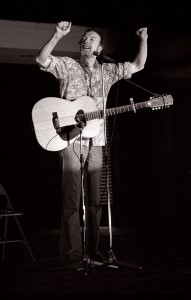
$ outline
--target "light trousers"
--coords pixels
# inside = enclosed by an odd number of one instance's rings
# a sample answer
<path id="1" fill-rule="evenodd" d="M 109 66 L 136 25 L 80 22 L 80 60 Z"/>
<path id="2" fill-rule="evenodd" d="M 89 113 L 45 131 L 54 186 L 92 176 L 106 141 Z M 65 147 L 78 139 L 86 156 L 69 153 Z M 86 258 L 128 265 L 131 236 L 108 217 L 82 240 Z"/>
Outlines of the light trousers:
<path id="1" fill-rule="evenodd" d="M 81 222 L 81 214 L 82 200 L 81 196 L 82 188 L 82 178 L 83 178 L 85 210 L 86 232 L 85 243 L 87 251 L 90 255 L 97 251 L 99 240 L 99 227 L 101 219 L 100 192 L 102 169 L 102 146 L 84 146 L 80 147 L 80 144 L 74 143 L 58 153 L 59 154 L 62 166 L 62 190 L 63 200 L 62 205 L 61 226 L 59 246 L 60 256 L 63 262 L 66 263 L 74 261 L 82 258 L 83 252 Z M 81 168 L 80 157 L 83 158 L 84 166 L 83 177 L 81 174 Z"/>

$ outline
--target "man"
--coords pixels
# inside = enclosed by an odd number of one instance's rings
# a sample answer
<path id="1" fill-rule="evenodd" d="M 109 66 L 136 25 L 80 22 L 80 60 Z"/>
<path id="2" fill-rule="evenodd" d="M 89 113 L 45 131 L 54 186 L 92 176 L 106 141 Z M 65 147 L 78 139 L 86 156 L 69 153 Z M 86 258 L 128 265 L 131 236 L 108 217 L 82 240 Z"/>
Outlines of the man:
<path id="1" fill-rule="evenodd" d="M 91 29 L 85 32 L 80 41 L 80 57 L 76 60 L 69 57 L 57 57 L 50 54 L 60 40 L 71 31 L 71 22 L 61 21 L 56 26 L 54 34 L 41 50 L 36 60 L 42 70 L 52 73 L 60 82 L 60 90 L 61 98 L 71 101 L 77 99 L 82 96 L 88 96 L 94 99 L 97 109 L 103 110 L 103 99 L 106 98 L 112 85 L 121 78 L 130 78 L 133 73 L 140 71 L 144 68 L 147 56 L 147 28 L 140 28 L 136 33 L 140 39 L 138 52 L 133 62 L 118 63 L 118 64 L 103 62 L 103 77 L 102 77 L 101 66 L 96 58 L 97 54 L 101 53 L 103 49 L 103 40 L 101 34 Z M 62 165 L 63 174 L 62 179 L 63 203 L 59 250 L 60 250 L 60 261 L 64 267 L 74 268 L 78 267 L 83 259 L 83 250 L 81 238 L 80 221 L 79 211 L 81 196 L 81 184 L 80 153 L 81 147 L 79 139 L 59 152 Z M 87 251 L 91 260 L 105 261 L 104 255 L 100 252 L 98 247 L 99 241 L 99 228 L 101 217 L 100 196 L 100 188 L 102 168 L 102 147 L 105 143 L 104 128 L 104 124 L 102 119 L 99 132 L 94 138 L 82 138 L 82 151 L 84 159 L 85 173 L 85 199 L 87 214 Z M 79 127 L 83 128 L 87 125 L 79 121 Z M 104 77 L 104 96 L 102 94 L 103 89 L 102 85 Z"/>

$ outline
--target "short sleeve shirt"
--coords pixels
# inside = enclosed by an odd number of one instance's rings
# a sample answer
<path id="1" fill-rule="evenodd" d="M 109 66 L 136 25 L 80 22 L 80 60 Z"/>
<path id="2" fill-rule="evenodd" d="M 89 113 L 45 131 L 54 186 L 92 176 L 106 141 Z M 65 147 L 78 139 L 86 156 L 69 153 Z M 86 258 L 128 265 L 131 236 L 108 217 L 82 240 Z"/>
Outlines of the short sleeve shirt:
<path id="1" fill-rule="evenodd" d="M 52 73 L 60 82 L 60 92 L 61 98 L 68 100 L 74 100 L 82 96 L 88 96 L 94 99 L 98 110 L 103 110 L 103 94 L 102 81 L 104 84 L 104 99 L 107 99 L 108 94 L 112 85 L 116 82 L 121 79 L 127 79 L 131 78 L 132 74 L 131 67 L 131 63 L 127 62 L 115 64 L 116 63 L 103 63 L 103 81 L 102 80 L 102 69 L 100 65 L 96 59 L 92 72 L 83 60 L 79 60 L 68 57 L 61 57 L 50 55 L 50 63 L 47 68 L 39 67 L 43 70 Z M 92 140 L 92 146 L 104 146 L 105 142 L 104 133 L 104 124 L 103 119 L 100 123 L 100 127 L 99 132 Z"/>

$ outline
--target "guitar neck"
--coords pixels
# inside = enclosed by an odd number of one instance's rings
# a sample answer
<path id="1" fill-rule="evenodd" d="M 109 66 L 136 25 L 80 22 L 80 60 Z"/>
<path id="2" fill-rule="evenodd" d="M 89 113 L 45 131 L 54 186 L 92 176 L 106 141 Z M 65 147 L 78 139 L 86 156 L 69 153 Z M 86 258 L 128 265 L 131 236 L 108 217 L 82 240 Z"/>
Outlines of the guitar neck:
<path id="1" fill-rule="evenodd" d="M 106 116 L 110 116 L 114 115 L 128 112 L 135 111 L 139 109 L 142 109 L 147 107 L 147 101 L 144 102 L 131 104 L 114 108 L 107 109 L 106 112 Z"/>
<path id="2" fill-rule="evenodd" d="M 135 110 L 142 109 L 148 107 L 148 105 L 147 101 L 144 102 L 136 103 L 128 105 L 122 106 L 119 107 L 106 109 L 106 116 L 110 116 L 114 115 L 128 112 L 133 111 L 137 111 Z M 85 113 L 85 118 L 88 122 L 88 120 L 98 119 L 102 119 L 103 117 L 103 110 L 101 110 L 97 111 L 88 113 Z"/>

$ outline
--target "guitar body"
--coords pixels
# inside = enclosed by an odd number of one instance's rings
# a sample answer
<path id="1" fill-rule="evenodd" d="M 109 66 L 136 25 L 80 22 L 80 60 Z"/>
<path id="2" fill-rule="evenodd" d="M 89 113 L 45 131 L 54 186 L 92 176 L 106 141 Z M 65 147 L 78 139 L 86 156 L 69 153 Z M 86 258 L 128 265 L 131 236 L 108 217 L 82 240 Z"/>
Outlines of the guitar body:
<path id="1" fill-rule="evenodd" d="M 59 151 L 67 147 L 74 142 L 77 137 L 80 136 L 80 129 L 78 128 L 76 118 L 84 121 L 86 125 L 82 131 L 82 138 L 92 138 L 99 134 L 100 128 L 100 123 L 102 122 L 103 111 L 98 110 L 96 104 L 95 100 L 87 96 L 83 96 L 73 101 L 70 101 L 59 98 L 51 97 L 44 98 L 38 101 L 34 106 L 32 112 L 32 120 L 37 140 L 42 147 L 46 150 L 53 151 Z M 173 103 L 173 99 L 171 95 L 167 95 L 165 96 L 153 97 L 153 99 L 146 101 L 109 109 L 106 109 L 106 116 L 111 116 L 115 114 L 124 113 L 132 111 L 135 112 L 139 109 L 150 108 L 153 110 L 170 107 Z"/>
<path id="2" fill-rule="evenodd" d="M 95 100 L 87 96 L 83 96 L 73 101 L 70 101 L 59 98 L 54 97 L 50 97 L 44 98 L 38 101 L 34 106 L 32 112 L 32 119 L 36 137 L 39 143 L 45 150 L 54 151 L 58 151 L 63 149 L 69 146 L 80 134 L 79 129 L 76 125 L 77 123 L 75 119 L 76 115 L 81 111 L 87 113 L 97 111 Z M 86 122 L 86 125 L 82 132 L 82 137 L 86 138 L 90 138 L 94 137 L 99 133 L 100 127 L 100 119 L 95 119 Z M 59 127 L 62 128 L 61 132 L 57 131 L 53 123 L 53 113 L 57 114 L 59 121 Z"/>

